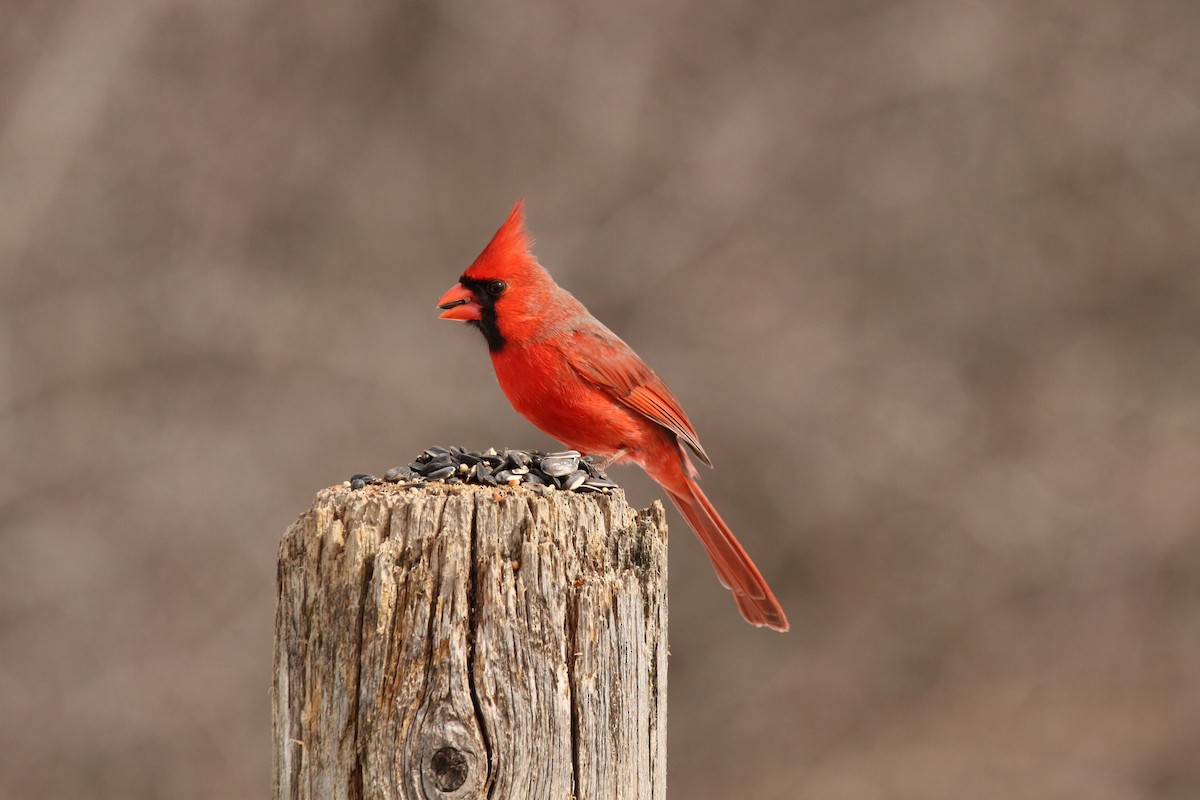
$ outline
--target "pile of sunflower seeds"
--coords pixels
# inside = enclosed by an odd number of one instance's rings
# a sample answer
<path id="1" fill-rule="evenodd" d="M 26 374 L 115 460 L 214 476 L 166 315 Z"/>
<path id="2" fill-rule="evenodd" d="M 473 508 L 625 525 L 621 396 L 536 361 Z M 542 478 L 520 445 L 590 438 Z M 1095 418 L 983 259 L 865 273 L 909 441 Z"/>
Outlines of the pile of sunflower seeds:
<path id="1" fill-rule="evenodd" d="M 408 465 L 389 469 L 381 479 L 369 473 L 359 473 L 352 476 L 348 484 L 354 489 L 385 483 L 397 484 L 410 488 L 421 488 L 431 481 L 442 481 L 449 484 L 471 484 L 493 486 L 525 486 L 546 491 L 554 489 L 581 492 L 604 492 L 618 487 L 599 467 L 604 459 L 594 456 L 584 456 L 573 450 L 549 453 L 534 451 L 507 449 L 498 452 L 493 448 L 480 452 L 470 452 L 459 446 L 444 447 L 434 446 L 427 449 Z"/>

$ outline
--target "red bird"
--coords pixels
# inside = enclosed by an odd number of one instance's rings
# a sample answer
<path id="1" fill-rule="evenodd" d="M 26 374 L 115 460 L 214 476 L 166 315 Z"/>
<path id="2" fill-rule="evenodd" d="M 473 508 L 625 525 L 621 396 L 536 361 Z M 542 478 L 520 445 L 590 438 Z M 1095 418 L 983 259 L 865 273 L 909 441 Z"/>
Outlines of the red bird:
<path id="1" fill-rule="evenodd" d="M 707 466 L 712 466 L 693 427 L 668 387 L 621 339 L 591 315 L 575 297 L 557 285 L 529 250 L 531 242 L 524 226 L 523 201 L 518 201 L 500 229 L 452 289 L 439 300 L 440 318 L 465 321 L 479 329 L 485 336 L 500 386 L 515 409 L 543 431 L 572 448 L 615 461 L 632 461 L 662 486 L 702 542 L 722 584 L 732 592 L 742 616 L 751 624 L 785 632 L 789 626 L 784 612 L 757 568 L 696 482 L 697 472 L 684 445 Z"/>

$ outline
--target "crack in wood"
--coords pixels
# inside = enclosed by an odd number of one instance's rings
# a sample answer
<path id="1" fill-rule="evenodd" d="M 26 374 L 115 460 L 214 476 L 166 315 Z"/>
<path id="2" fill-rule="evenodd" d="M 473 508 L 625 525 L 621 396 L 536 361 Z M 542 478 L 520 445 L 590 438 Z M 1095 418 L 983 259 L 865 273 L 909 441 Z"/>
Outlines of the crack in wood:
<path id="1" fill-rule="evenodd" d="M 492 776 L 492 756 L 486 721 L 479 699 L 475 677 L 477 651 L 475 643 L 477 632 L 477 588 L 479 581 L 478 534 L 478 502 L 471 505 L 470 538 L 470 565 L 467 571 L 468 590 L 467 595 L 468 608 L 467 637 L 467 670 L 466 675 L 477 726 L 483 744 L 484 767 L 486 771 L 484 790 L 484 797 L 491 797 L 491 788 L 494 784 Z"/>
<path id="2" fill-rule="evenodd" d="M 580 752 L 579 748 L 580 734 L 580 704 L 582 695 L 577 684 L 576 659 L 578 653 L 576 640 L 577 628 L 574 622 L 578 612 L 577 598 L 573 591 L 569 602 L 572 607 L 571 612 L 565 616 L 565 636 L 566 646 L 565 659 L 567 676 L 568 700 L 570 708 L 571 774 L 571 798 L 579 798 L 579 787 L 581 779 Z"/>

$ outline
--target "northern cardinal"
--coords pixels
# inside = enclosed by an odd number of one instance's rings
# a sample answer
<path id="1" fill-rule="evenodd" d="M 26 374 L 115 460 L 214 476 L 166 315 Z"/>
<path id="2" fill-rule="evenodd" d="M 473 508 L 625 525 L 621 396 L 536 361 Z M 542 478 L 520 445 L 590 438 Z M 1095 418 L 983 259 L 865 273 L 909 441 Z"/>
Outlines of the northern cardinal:
<path id="1" fill-rule="evenodd" d="M 556 284 L 530 251 L 531 241 L 525 229 L 523 201 L 518 201 L 502 226 L 456 284 L 439 300 L 440 318 L 465 321 L 484 333 L 500 386 L 515 409 L 547 434 L 576 450 L 606 458 L 608 462 L 633 461 L 661 485 L 702 542 L 722 584 L 731 591 L 743 617 L 752 624 L 786 632 L 789 626 L 784 612 L 757 568 L 696 482 L 697 472 L 686 449 L 711 467 L 694 428 L 667 386 L 626 343 L 590 314 L 574 296 Z"/>

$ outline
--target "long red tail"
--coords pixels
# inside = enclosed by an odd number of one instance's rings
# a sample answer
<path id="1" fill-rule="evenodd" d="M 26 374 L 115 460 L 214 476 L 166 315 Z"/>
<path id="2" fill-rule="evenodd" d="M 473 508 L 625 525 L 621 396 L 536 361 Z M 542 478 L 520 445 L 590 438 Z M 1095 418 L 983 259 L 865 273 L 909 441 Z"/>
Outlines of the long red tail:
<path id="1" fill-rule="evenodd" d="M 721 583 L 730 590 L 744 619 L 755 626 L 763 626 L 782 632 L 789 630 L 789 624 L 783 611 L 766 582 L 732 532 L 694 480 L 685 478 L 689 494 L 678 493 L 665 486 L 669 496 L 703 544 Z"/>

